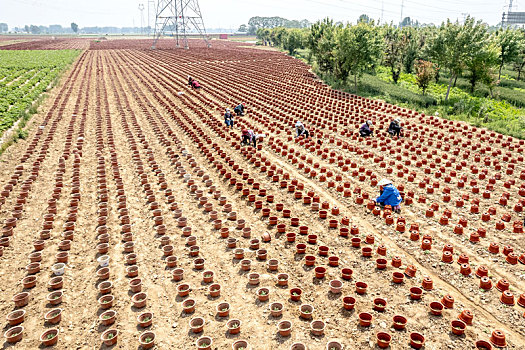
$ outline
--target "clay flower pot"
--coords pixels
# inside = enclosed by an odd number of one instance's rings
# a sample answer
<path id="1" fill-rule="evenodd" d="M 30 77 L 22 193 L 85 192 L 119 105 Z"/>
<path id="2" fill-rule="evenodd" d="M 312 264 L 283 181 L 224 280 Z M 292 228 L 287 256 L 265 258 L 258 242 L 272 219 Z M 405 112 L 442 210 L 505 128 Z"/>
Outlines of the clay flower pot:
<path id="1" fill-rule="evenodd" d="M 216 308 L 217 311 L 217 315 L 220 317 L 226 317 L 228 316 L 230 311 L 230 307 L 229 303 L 223 302 L 225 303 L 220 303 Z"/>
<path id="2" fill-rule="evenodd" d="M 364 282 L 359 282 L 358 280 L 355 285 L 356 289 L 356 293 L 362 295 L 366 293 L 368 285 Z"/>
<path id="3" fill-rule="evenodd" d="M 147 294 L 143 292 L 139 292 L 139 293 L 134 294 L 131 299 L 132 302 L 134 307 L 138 308 L 142 308 L 146 306 L 147 298 Z"/>
<path id="4" fill-rule="evenodd" d="M 421 297 L 423 292 L 421 288 L 417 287 L 414 287 L 410 288 L 410 298 L 413 300 L 417 300 L 421 299 Z"/>
<path id="5" fill-rule="evenodd" d="M 108 329 L 102 333 L 101 338 L 102 342 L 107 346 L 111 346 L 117 343 L 118 336 L 119 332 L 117 329 Z"/>
<path id="6" fill-rule="evenodd" d="M 373 305 L 374 303 L 373 309 L 379 312 L 383 312 L 385 310 L 387 303 L 385 299 L 381 298 L 376 298 L 375 300 L 374 298 Z"/>
<path id="7" fill-rule="evenodd" d="M 326 346 L 326 350 L 342 350 L 343 348 L 342 344 L 340 342 L 336 341 L 329 341 Z"/>
<path id="8" fill-rule="evenodd" d="M 139 337 L 139 342 L 143 349 L 147 349 L 152 348 L 155 344 L 155 333 L 150 331 L 144 331 Z"/>
<path id="9" fill-rule="evenodd" d="M 393 325 L 394 329 L 399 330 L 403 330 L 405 327 L 407 323 L 407 318 L 401 315 L 395 315 L 393 318 Z"/>
<path id="10" fill-rule="evenodd" d="M 264 302 L 269 300 L 269 289 L 267 288 L 259 288 L 256 293 L 260 302 Z"/>
<path id="11" fill-rule="evenodd" d="M 417 271 L 416 267 L 412 265 L 408 265 L 404 272 L 406 276 L 411 278 L 415 277 L 415 275 Z"/>
<path id="12" fill-rule="evenodd" d="M 463 334 L 464 334 L 466 327 L 466 323 L 460 320 L 455 320 L 451 321 L 451 329 L 452 333 L 459 336 Z"/>
<path id="13" fill-rule="evenodd" d="M 336 294 L 342 293 L 341 292 L 343 285 L 341 281 L 337 280 L 331 280 L 329 284 L 331 293 Z"/>
<path id="14" fill-rule="evenodd" d="M 114 296 L 110 295 L 104 295 L 98 299 L 98 301 L 100 308 L 104 309 L 108 309 L 112 307 L 114 299 Z"/>
<path id="15" fill-rule="evenodd" d="M 300 306 L 300 317 L 302 317 L 304 319 L 311 319 L 314 311 L 314 307 L 308 304 L 304 304 Z"/>
<path id="16" fill-rule="evenodd" d="M 149 312 L 145 312 L 140 314 L 137 316 L 137 321 L 140 327 L 145 328 L 151 326 L 153 317 L 153 313 Z"/>
<path id="17" fill-rule="evenodd" d="M 477 350 L 492 350 L 492 345 L 488 341 L 482 340 L 477 340 L 475 344 Z"/>
<path id="18" fill-rule="evenodd" d="M 113 285 L 111 281 L 104 281 L 100 283 L 99 283 L 97 287 L 99 291 L 100 294 L 107 294 L 111 292 Z"/>
<path id="19" fill-rule="evenodd" d="M 425 338 L 422 334 L 414 332 L 410 334 L 410 345 L 415 348 L 418 349 L 419 349 L 424 346 Z"/>
<path id="20" fill-rule="evenodd" d="M 291 300 L 294 301 L 300 301 L 302 292 L 303 291 L 299 288 L 292 288 L 291 290 L 290 288 L 290 292 Z"/>
<path id="21" fill-rule="evenodd" d="M 249 346 L 247 341 L 243 340 L 237 340 L 239 341 L 235 341 L 232 345 L 232 350 L 240 350 L 245 349 L 245 350 L 249 349 Z"/>
<path id="22" fill-rule="evenodd" d="M 202 332 L 205 322 L 203 318 L 201 317 L 195 317 L 190 320 L 189 325 L 192 332 L 196 334 Z"/>
<path id="23" fill-rule="evenodd" d="M 44 346 L 49 346 L 53 345 L 57 343 L 58 339 L 59 330 L 57 329 L 49 329 L 45 331 L 40 335 L 40 340 Z"/>
<path id="24" fill-rule="evenodd" d="M 53 309 L 46 313 L 44 317 L 46 323 L 47 322 L 48 322 L 52 324 L 56 324 L 60 322 L 61 321 L 62 309 L 58 308 L 54 309 Z"/>
<path id="25" fill-rule="evenodd" d="M 282 320 L 284 321 L 280 321 L 277 326 L 278 328 L 279 333 L 282 337 L 286 337 L 290 336 L 292 327 L 292 322 L 287 320 Z"/>
<path id="26" fill-rule="evenodd" d="M 352 278 L 353 270 L 349 268 L 345 268 L 341 269 L 341 278 L 345 280 L 350 280 Z"/>
<path id="27" fill-rule="evenodd" d="M 113 324 L 115 321 L 115 317 L 116 319 L 117 312 L 113 310 L 109 310 L 104 312 L 99 316 L 99 320 L 102 325 L 107 326 Z"/>
<path id="28" fill-rule="evenodd" d="M 466 324 L 468 325 L 472 325 L 473 317 L 473 316 L 470 310 L 463 310 L 459 316 L 458 315 L 458 319 L 462 321 Z"/>
<path id="29" fill-rule="evenodd" d="M 449 295 L 446 295 L 442 298 L 441 303 L 444 307 L 449 309 L 453 308 L 454 303 L 454 299 L 453 297 Z"/>
<path id="30" fill-rule="evenodd" d="M 323 279 L 325 276 L 326 270 L 327 269 L 321 266 L 319 266 L 314 269 L 316 279 Z"/>
<path id="31" fill-rule="evenodd" d="M 241 321 L 236 319 L 233 319 L 228 322 L 227 323 L 228 332 L 233 335 L 236 334 L 240 333 L 241 329 Z"/>
<path id="32" fill-rule="evenodd" d="M 371 325 L 372 321 L 372 315 L 369 313 L 363 312 L 358 315 L 360 327 L 367 327 Z"/>
<path id="33" fill-rule="evenodd" d="M 218 284 L 213 284 L 208 287 L 208 290 L 210 297 L 215 297 L 213 298 L 220 296 L 221 286 Z"/>
<path id="34" fill-rule="evenodd" d="M 257 273 L 250 273 L 248 276 L 249 280 L 249 284 L 252 285 L 259 285 L 260 281 L 260 275 Z"/>
<path id="35" fill-rule="evenodd" d="M 316 336 L 320 336 L 324 334 L 325 324 L 323 321 L 319 320 L 315 320 L 310 323 L 310 328 L 312 335 Z"/>
<path id="36" fill-rule="evenodd" d="M 506 344 L 505 334 L 500 330 L 494 330 L 489 340 L 494 346 L 502 348 L 502 347 L 506 347 L 507 343 Z"/>
<path id="37" fill-rule="evenodd" d="M 196 345 L 199 350 L 210 350 L 213 343 L 212 338 L 206 336 L 202 336 L 204 337 L 200 337 L 196 342 Z"/>
<path id="38" fill-rule="evenodd" d="M 281 303 L 276 302 L 271 304 L 270 303 L 269 309 L 272 317 L 279 317 L 282 315 L 283 309 L 283 304 Z"/>
<path id="39" fill-rule="evenodd" d="M 23 335 L 24 327 L 22 326 L 16 326 L 10 328 L 4 333 L 4 337 L 5 337 L 7 342 L 12 344 L 17 342 L 21 340 Z"/>
<path id="40" fill-rule="evenodd" d="M 213 282 L 214 275 L 213 271 L 208 271 L 210 270 L 203 272 L 203 282 L 205 283 L 209 283 Z"/>
<path id="41" fill-rule="evenodd" d="M 514 297 L 513 293 L 508 290 L 504 290 L 506 291 L 503 291 L 501 297 L 500 295 L 500 300 L 503 304 L 510 305 L 514 305 L 515 303 Z"/>
<path id="42" fill-rule="evenodd" d="M 23 310 L 16 310 L 9 313 L 6 317 L 7 320 L 10 326 L 15 326 L 23 322 L 25 317 L 26 311 L 22 309 Z"/>
<path id="43" fill-rule="evenodd" d="M 391 335 L 385 332 L 378 332 L 376 335 L 377 344 L 379 348 L 388 348 L 391 340 Z"/>
<path id="44" fill-rule="evenodd" d="M 27 292 L 22 292 L 17 294 L 16 294 L 12 299 L 16 307 L 23 307 L 27 305 L 28 303 L 30 294 Z"/>
<path id="45" fill-rule="evenodd" d="M 403 283 L 404 279 L 404 274 L 400 272 L 393 272 L 392 277 L 392 282 L 396 284 L 400 284 Z"/>
<path id="46" fill-rule="evenodd" d="M 37 277 L 33 275 L 28 275 L 30 276 L 27 276 L 22 279 L 22 284 L 24 289 L 28 289 L 32 288 L 36 286 L 37 278 Z"/>
<path id="47" fill-rule="evenodd" d="M 130 290 L 134 293 L 137 293 L 141 291 L 142 287 L 142 281 L 140 278 L 136 278 L 129 281 L 129 286 Z"/>
<path id="48" fill-rule="evenodd" d="M 444 308 L 443 304 L 439 302 L 435 301 L 429 304 L 430 313 L 436 316 L 441 316 Z"/>
<path id="49" fill-rule="evenodd" d="M 301 243 L 296 245 L 296 254 L 305 254 L 306 248 L 306 244 Z"/>

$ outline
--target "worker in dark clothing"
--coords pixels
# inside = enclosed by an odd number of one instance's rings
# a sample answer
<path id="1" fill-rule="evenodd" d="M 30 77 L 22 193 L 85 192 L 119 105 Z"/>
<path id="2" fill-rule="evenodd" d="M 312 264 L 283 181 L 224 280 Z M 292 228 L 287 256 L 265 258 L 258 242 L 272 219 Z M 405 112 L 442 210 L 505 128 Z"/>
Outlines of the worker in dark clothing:
<path id="1" fill-rule="evenodd" d="M 194 85 L 192 84 L 194 79 L 190 76 L 188 76 L 188 86 L 192 87 Z"/>
<path id="2" fill-rule="evenodd" d="M 240 104 L 234 108 L 234 111 L 237 116 L 243 116 L 244 114 L 244 106 L 242 102 L 241 104 Z"/>
<path id="3" fill-rule="evenodd" d="M 231 113 L 229 108 L 226 108 L 226 111 L 224 115 L 225 124 L 231 128 L 233 128 L 234 120 L 234 118 L 232 114 Z"/>
<path id="4" fill-rule="evenodd" d="M 400 137 L 401 129 L 402 131 L 401 121 L 399 118 L 395 118 L 390 124 L 388 129 L 388 133 L 392 136 L 395 136 Z"/>
<path id="5" fill-rule="evenodd" d="M 295 125 L 297 135 L 296 137 L 304 136 L 302 137 L 307 138 L 311 135 L 310 134 L 308 131 L 300 121 L 297 121 Z"/>
<path id="6" fill-rule="evenodd" d="M 366 122 L 360 127 L 359 132 L 361 137 L 364 137 L 373 136 L 373 130 L 371 129 L 372 125 L 372 122 L 369 120 Z"/>

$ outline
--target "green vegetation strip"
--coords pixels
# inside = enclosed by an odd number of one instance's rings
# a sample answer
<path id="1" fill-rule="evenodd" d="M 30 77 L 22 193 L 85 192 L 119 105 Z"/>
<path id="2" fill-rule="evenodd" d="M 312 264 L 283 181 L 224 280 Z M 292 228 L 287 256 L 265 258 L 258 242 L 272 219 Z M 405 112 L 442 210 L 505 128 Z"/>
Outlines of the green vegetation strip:
<path id="1" fill-rule="evenodd" d="M 20 119 L 19 127 L 14 138 L 14 142 L 18 138 L 24 138 L 25 134 L 22 129 L 30 118 L 36 111 L 36 107 L 40 100 L 41 95 L 55 84 L 63 71 L 74 61 L 81 51 L 77 50 L 0 50 L 0 137 Z M 6 149 L 13 140 L 4 142 L 0 149 L 0 154 Z"/>

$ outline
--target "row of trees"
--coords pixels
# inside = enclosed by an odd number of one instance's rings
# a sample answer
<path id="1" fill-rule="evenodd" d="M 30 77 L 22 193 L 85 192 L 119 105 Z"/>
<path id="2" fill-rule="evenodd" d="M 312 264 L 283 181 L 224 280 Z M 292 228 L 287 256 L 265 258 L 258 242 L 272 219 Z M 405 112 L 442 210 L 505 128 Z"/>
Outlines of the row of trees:
<path id="1" fill-rule="evenodd" d="M 393 82 L 397 83 L 402 72 L 416 73 L 416 79 L 424 92 L 431 78 L 438 80 L 442 72 L 446 71 L 449 75 L 447 99 L 451 88 L 459 76 L 468 76 L 472 93 L 478 83 L 486 84 L 492 94 L 492 88 L 499 83 L 504 65 L 512 65 L 517 72 L 519 80 L 525 65 L 525 31 L 518 29 L 506 29 L 492 30 L 485 24 L 468 16 L 463 23 L 447 21 L 438 26 L 404 27 L 389 25 L 377 26 L 371 19 L 363 18 L 355 25 L 336 23 L 327 18 L 314 24 L 308 29 L 262 28 L 257 31 L 257 36 L 263 43 L 283 47 L 292 55 L 300 48 L 308 48 L 311 59 L 315 60 L 319 70 L 345 81 L 352 75 L 356 89 L 359 77 L 366 71 L 372 71 L 380 64 L 389 67 Z"/>
<path id="2" fill-rule="evenodd" d="M 38 25 L 26 25 L 22 28 L 16 27 L 13 28 L 14 33 L 23 32 L 30 34 L 66 34 L 77 33 L 79 29 L 77 23 L 71 23 L 70 27 L 64 27 L 58 24 L 54 25 L 45 26 L 41 25 L 37 26 Z M 6 33 L 8 28 L 6 23 L 5 29 Z M 0 22 L 0 27 L 2 25 Z"/>
<path id="3" fill-rule="evenodd" d="M 271 29 L 280 27 L 285 28 L 306 28 L 310 27 L 311 23 L 305 19 L 300 21 L 296 20 L 290 20 L 280 17 L 276 16 L 272 17 L 263 17 L 257 16 L 255 17 L 251 17 L 248 22 L 248 25 L 244 24 L 241 25 L 238 30 L 240 32 L 246 32 L 251 35 L 256 34 L 257 30 L 263 28 Z"/>

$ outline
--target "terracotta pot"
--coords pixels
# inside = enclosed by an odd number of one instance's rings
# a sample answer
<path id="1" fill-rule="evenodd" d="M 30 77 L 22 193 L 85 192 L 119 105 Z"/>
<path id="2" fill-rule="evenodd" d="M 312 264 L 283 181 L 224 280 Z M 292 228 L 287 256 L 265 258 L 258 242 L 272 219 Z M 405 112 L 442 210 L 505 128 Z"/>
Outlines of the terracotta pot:
<path id="1" fill-rule="evenodd" d="M 50 346 L 56 344 L 58 341 L 59 330 L 57 329 L 49 329 L 45 331 L 40 335 L 40 340 L 44 346 Z"/>
<path id="2" fill-rule="evenodd" d="M 139 342 L 143 349 L 147 349 L 152 348 L 155 344 L 155 333 L 150 331 L 144 331 L 139 337 Z"/>
<path id="3" fill-rule="evenodd" d="M 112 346 L 117 343 L 119 331 L 116 329 L 108 329 L 102 333 L 101 338 L 102 342 L 107 346 Z"/>
<path id="4" fill-rule="evenodd" d="M 292 288 L 291 290 L 290 288 L 290 292 L 291 300 L 294 301 L 300 301 L 302 292 L 303 291 L 299 288 Z"/>
<path id="5" fill-rule="evenodd" d="M 410 334 L 410 345 L 414 348 L 419 349 L 424 346 L 425 338 L 422 334 L 415 332 Z"/>
<path id="6" fill-rule="evenodd" d="M 387 303 L 388 302 L 384 299 L 382 298 L 375 298 L 373 302 L 374 305 L 373 308 L 375 311 L 382 312 L 385 310 Z"/>
<path id="7" fill-rule="evenodd" d="M 292 327 L 292 323 L 291 321 L 283 320 L 284 321 L 280 321 L 277 326 L 278 328 L 279 333 L 282 337 L 286 337 L 290 336 Z"/>
<path id="8" fill-rule="evenodd" d="M 454 298 L 450 295 L 446 295 L 442 298 L 441 303 L 445 308 L 452 309 L 454 304 Z"/>
<path id="9" fill-rule="evenodd" d="M 100 308 L 104 309 L 108 309 L 112 307 L 113 306 L 114 298 L 112 295 L 104 295 L 98 299 L 98 301 Z"/>
<path id="10" fill-rule="evenodd" d="M 408 265 L 406 269 L 405 270 L 404 274 L 408 277 L 415 277 L 417 270 L 415 266 L 413 265 Z"/>
<path id="11" fill-rule="evenodd" d="M 23 307 L 27 305 L 28 303 L 30 294 L 27 292 L 22 292 L 13 296 L 12 300 L 14 303 L 16 307 Z"/>
<path id="12" fill-rule="evenodd" d="M 331 280 L 329 284 L 331 293 L 336 294 L 342 293 L 341 292 L 343 285 L 341 281 L 337 280 Z"/>
<path id="13" fill-rule="evenodd" d="M 371 325 L 373 316 L 369 313 L 363 312 L 358 315 L 360 327 L 367 327 Z"/>
<path id="14" fill-rule="evenodd" d="M 477 340 L 475 344 L 477 350 L 492 350 L 492 345 L 488 341 L 482 340 Z"/>
<path id="15" fill-rule="evenodd" d="M 140 327 L 145 328 L 151 326 L 153 318 L 153 313 L 149 312 L 145 312 L 140 314 L 137 316 L 137 321 Z"/>
<path id="16" fill-rule="evenodd" d="M 400 284 L 403 283 L 404 279 L 404 274 L 400 272 L 393 272 L 392 277 L 392 282 L 396 284 Z"/>
<path id="17" fill-rule="evenodd" d="M 429 304 L 430 313 L 436 316 L 441 316 L 444 308 L 443 304 L 439 302 L 435 301 Z"/>
<path id="18" fill-rule="evenodd" d="M 355 285 L 356 289 L 356 293 L 361 295 L 366 293 L 368 285 L 364 282 L 359 282 L 358 280 Z"/>
<path id="19" fill-rule="evenodd" d="M 312 335 L 316 336 L 320 336 L 324 334 L 325 324 L 323 321 L 319 320 L 315 320 L 310 323 L 310 328 Z"/>
<path id="20" fill-rule="evenodd" d="M 33 275 L 31 275 L 24 277 L 22 280 L 23 287 L 24 289 L 28 289 L 32 288 L 36 286 L 37 278 L 37 277 Z"/>
<path id="21" fill-rule="evenodd" d="M 104 312 L 99 316 L 99 320 L 102 325 L 107 326 L 113 324 L 115 321 L 115 317 L 116 319 L 117 312 L 113 310 L 109 310 Z"/>
<path id="22" fill-rule="evenodd" d="M 494 346 L 502 348 L 502 347 L 506 347 L 507 343 L 506 344 L 505 334 L 500 330 L 494 330 L 490 338 L 490 341 Z"/>
<path id="23" fill-rule="evenodd" d="M 218 316 L 221 317 L 226 317 L 228 316 L 230 311 L 230 307 L 229 303 L 220 303 L 216 308 Z"/>
<path id="24" fill-rule="evenodd" d="M 282 273 L 277 275 L 277 284 L 280 286 L 287 286 L 288 284 L 288 280 L 289 278 L 288 274 L 284 273 Z"/>
<path id="25" fill-rule="evenodd" d="M 20 310 L 16 310 L 9 313 L 6 317 L 7 320 L 10 326 L 15 326 L 23 322 L 24 322 L 26 311 L 22 309 Z"/>
<path id="26" fill-rule="evenodd" d="M 234 335 L 240 333 L 241 329 L 241 321 L 237 319 L 233 319 L 227 322 L 228 333 Z"/>
<path id="27" fill-rule="evenodd" d="M 283 304 L 279 303 L 273 303 L 271 305 L 270 303 L 269 309 L 272 317 L 279 317 L 282 315 L 283 309 Z"/>
<path id="28" fill-rule="evenodd" d="M 391 340 L 391 335 L 387 333 L 383 332 L 379 332 L 376 334 L 377 344 L 379 348 L 388 348 Z"/>
<path id="29" fill-rule="evenodd" d="M 401 315 L 395 315 L 393 318 L 393 325 L 394 329 L 399 330 L 403 330 L 405 327 L 407 323 L 407 318 Z"/>
<path id="30" fill-rule="evenodd" d="M 132 302 L 134 307 L 138 308 L 142 308 L 146 306 L 147 298 L 147 294 L 143 292 L 139 292 L 139 293 L 134 294 L 131 299 Z"/>
<path id="31" fill-rule="evenodd" d="M 4 337 L 5 337 L 7 342 L 12 344 L 16 343 L 22 339 L 24 328 L 23 326 L 15 326 L 10 328 L 4 333 Z"/>
<path id="32" fill-rule="evenodd" d="M 500 300 L 503 304 L 510 305 L 514 305 L 515 303 L 514 297 L 513 293 L 508 290 L 504 290 L 506 291 L 503 291 L 501 297 L 500 295 Z"/>
<path id="33" fill-rule="evenodd" d="M 326 350 L 342 350 L 343 348 L 342 344 L 340 342 L 334 341 L 329 341 L 326 346 Z"/>
<path id="34" fill-rule="evenodd" d="M 267 288 L 259 288 L 256 293 L 260 302 L 264 302 L 269 300 L 269 289 Z"/>

